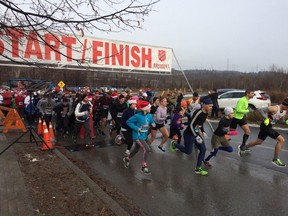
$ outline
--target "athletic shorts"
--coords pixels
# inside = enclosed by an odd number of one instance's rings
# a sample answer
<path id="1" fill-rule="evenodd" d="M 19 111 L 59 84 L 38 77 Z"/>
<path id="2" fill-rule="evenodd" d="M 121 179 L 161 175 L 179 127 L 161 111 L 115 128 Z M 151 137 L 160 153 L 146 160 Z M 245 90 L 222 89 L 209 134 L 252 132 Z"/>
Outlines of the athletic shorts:
<path id="1" fill-rule="evenodd" d="M 243 119 L 245 118 L 239 119 L 233 118 L 231 124 L 230 123 L 230 128 L 234 129 L 238 128 L 237 127 L 238 124 L 241 128 L 244 124 L 245 125 L 248 123 Z"/>
<path id="2" fill-rule="evenodd" d="M 214 134 L 212 136 L 211 143 L 212 147 L 216 149 L 218 149 L 220 145 L 221 146 L 226 146 L 224 147 L 230 146 L 229 142 L 228 141 L 225 137 L 226 136 L 218 136 Z"/>
<path id="3" fill-rule="evenodd" d="M 165 126 L 164 122 L 163 124 L 159 124 L 155 123 L 157 125 L 155 127 L 151 127 L 152 130 L 157 130 L 163 127 L 165 127 Z"/>
<path id="4" fill-rule="evenodd" d="M 278 139 L 277 138 L 280 134 L 276 131 L 273 129 L 271 125 L 270 126 L 266 126 L 262 123 L 260 126 L 260 131 L 258 135 L 258 139 L 262 140 L 264 141 L 267 137 L 268 136 L 274 139 Z"/>

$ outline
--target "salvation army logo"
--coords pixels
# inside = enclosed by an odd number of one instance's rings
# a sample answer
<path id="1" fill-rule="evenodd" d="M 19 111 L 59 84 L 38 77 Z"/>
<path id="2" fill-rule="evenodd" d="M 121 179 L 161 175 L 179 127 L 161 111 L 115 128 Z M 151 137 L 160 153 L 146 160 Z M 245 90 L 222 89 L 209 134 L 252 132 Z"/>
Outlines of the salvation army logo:
<path id="1" fill-rule="evenodd" d="M 164 61 L 166 60 L 166 51 L 164 50 L 158 50 L 158 59 L 163 62 Z"/>

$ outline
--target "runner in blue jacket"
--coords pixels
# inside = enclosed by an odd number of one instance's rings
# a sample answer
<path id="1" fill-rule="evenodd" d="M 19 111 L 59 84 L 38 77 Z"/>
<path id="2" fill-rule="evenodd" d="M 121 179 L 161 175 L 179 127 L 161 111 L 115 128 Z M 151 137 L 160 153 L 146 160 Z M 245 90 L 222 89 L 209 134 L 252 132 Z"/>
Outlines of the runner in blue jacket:
<path id="1" fill-rule="evenodd" d="M 131 158 L 138 152 L 141 147 L 143 151 L 142 158 L 142 167 L 141 171 L 145 174 L 151 174 L 150 170 L 147 167 L 147 158 L 149 146 L 146 141 L 146 140 L 148 136 L 148 131 L 150 126 L 155 126 L 155 124 L 151 114 L 149 113 L 151 108 L 151 106 L 149 102 L 145 101 L 138 101 L 137 108 L 137 109 L 141 111 L 137 113 L 126 121 L 127 125 L 132 129 L 132 137 L 136 144 L 132 150 L 129 156 L 123 157 L 124 165 L 127 169 L 129 167 Z"/>

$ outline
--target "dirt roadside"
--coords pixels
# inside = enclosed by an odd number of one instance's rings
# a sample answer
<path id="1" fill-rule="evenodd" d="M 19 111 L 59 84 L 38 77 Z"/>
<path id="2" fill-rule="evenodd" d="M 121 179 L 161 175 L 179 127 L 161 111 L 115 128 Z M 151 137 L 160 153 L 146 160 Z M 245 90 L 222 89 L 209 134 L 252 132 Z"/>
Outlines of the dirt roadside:
<path id="1" fill-rule="evenodd" d="M 22 172 L 23 172 L 25 180 L 31 199 L 34 210 L 36 215 L 69 216 L 76 215 L 86 216 L 84 215 L 98 216 L 115 215 L 105 204 L 87 185 L 83 180 L 65 164 L 63 160 L 56 155 L 53 151 L 41 151 L 35 143 L 15 143 L 12 148 L 16 154 Z M 125 210 L 131 215 L 145 215 L 145 213 L 116 188 L 107 180 L 102 178 L 85 164 L 85 163 L 74 158 L 72 154 L 61 146 L 56 146 L 58 150 L 84 172 L 107 194 L 121 206 Z M 20 134 L 16 133 L 6 134 L 6 136 L 9 142 L 11 142 Z M 21 140 L 28 141 L 29 137 L 28 136 Z"/>

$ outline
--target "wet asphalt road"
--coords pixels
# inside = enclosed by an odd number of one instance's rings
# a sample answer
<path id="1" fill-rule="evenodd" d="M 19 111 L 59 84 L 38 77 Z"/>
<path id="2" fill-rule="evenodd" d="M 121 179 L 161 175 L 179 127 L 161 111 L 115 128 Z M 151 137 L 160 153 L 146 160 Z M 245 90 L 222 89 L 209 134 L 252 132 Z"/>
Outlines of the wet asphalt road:
<path id="1" fill-rule="evenodd" d="M 208 176 L 200 176 L 194 173 L 197 156 L 195 151 L 190 155 L 186 155 L 178 151 L 172 154 L 168 149 L 168 145 L 166 145 L 166 152 L 162 153 L 157 147 L 159 143 L 160 139 L 156 139 L 153 144 L 153 152 L 148 154 L 148 166 L 152 173 L 151 177 L 141 173 L 141 152 L 135 155 L 128 169 L 124 168 L 122 159 L 127 145 L 116 146 L 112 144 L 113 138 L 97 136 L 97 142 L 99 145 L 94 148 L 86 150 L 82 150 L 73 152 L 76 157 L 86 162 L 93 169 L 103 177 L 107 179 L 137 205 L 143 209 L 147 214 L 152 216 L 167 215 L 230 215 L 262 215 L 277 216 L 288 215 L 288 167 L 284 168 L 277 167 L 271 163 L 273 156 L 275 141 L 269 138 L 260 146 L 252 148 L 251 154 L 241 158 L 237 154 L 237 146 L 241 143 L 243 132 L 238 128 L 239 135 L 231 137 L 231 144 L 234 149 L 233 153 L 218 151 L 217 157 L 210 160 L 213 166 L 209 171 Z M 286 142 L 280 157 L 284 162 L 288 163 L 288 143 Z M 211 137 L 211 130 L 207 124 L 205 128 L 209 137 L 206 141 L 207 155 L 211 149 L 210 141 Z M 259 129 L 257 128 L 251 128 L 251 135 L 248 140 L 256 139 Z M 285 130 L 279 132 L 288 140 Z M 62 141 L 64 145 L 70 145 Z M 216 123 L 212 125 L 216 128 Z"/>

